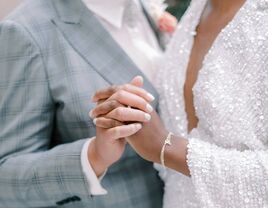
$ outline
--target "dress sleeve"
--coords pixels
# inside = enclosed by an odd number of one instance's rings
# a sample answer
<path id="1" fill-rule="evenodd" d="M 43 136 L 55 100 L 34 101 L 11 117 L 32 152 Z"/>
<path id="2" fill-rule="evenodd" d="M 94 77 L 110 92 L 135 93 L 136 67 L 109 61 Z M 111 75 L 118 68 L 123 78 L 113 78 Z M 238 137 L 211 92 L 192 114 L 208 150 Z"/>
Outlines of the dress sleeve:
<path id="1" fill-rule="evenodd" d="M 203 207 L 241 207 L 245 208 L 250 207 L 250 208 L 259 207 L 268 207 L 268 149 L 266 148 L 254 151 L 248 150 L 244 151 L 240 151 L 233 149 L 226 149 L 204 141 L 200 140 L 200 138 L 192 138 L 189 140 L 188 151 L 188 163 L 193 183 L 194 184 L 197 197 L 200 201 Z"/>

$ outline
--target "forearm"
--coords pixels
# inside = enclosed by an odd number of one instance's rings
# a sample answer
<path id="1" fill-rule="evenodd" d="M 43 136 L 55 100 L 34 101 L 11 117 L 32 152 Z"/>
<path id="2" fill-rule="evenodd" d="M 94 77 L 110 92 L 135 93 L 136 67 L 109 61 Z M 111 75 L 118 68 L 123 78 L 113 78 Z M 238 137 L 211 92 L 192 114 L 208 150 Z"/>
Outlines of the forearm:
<path id="1" fill-rule="evenodd" d="M 161 151 L 169 132 L 164 126 L 158 127 L 159 122 L 160 123 L 160 118 L 158 117 L 153 121 L 159 120 L 155 124 L 149 125 L 144 124 L 142 131 L 135 135 L 129 138 L 128 141 L 138 154 L 145 159 L 152 162 L 161 164 Z M 172 135 L 171 140 L 171 145 L 165 145 L 164 152 L 164 160 L 165 166 L 169 168 L 177 171 L 185 175 L 190 176 L 189 168 L 187 163 L 188 145 L 188 140 L 179 136 Z M 153 113 L 152 117 L 155 118 L 157 114 Z"/>

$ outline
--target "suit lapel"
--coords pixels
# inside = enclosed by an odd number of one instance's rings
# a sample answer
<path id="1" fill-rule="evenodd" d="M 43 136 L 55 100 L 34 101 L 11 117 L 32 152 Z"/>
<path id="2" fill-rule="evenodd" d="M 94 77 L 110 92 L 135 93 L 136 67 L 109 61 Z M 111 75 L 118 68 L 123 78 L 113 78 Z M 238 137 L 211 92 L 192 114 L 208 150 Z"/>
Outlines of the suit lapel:
<path id="1" fill-rule="evenodd" d="M 55 0 L 55 6 L 59 16 L 52 20 L 60 30 L 64 36 L 72 46 L 88 63 L 98 73 L 110 84 L 120 84 L 128 82 L 136 75 L 141 75 L 146 78 L 144 87 L 153 94 L 157 96 L 157 93 L 155 89 L 145 76 L 137 67 L 110 35 L 96 18 L 92 12 L 79 0 Z"/>
<path id="2" fill-rule="evenodd" d="M 161 38 L 162 34 L 159 30 L 158 27 L 155 22 L 151 16 L 148 11 L 148 7 L 147 9 L 146 5 L 144 1 L 146 0 L 139 0 L 141 5 L 142 5 L 143 12 L 149 23 L 158 41 L 160 47 L 164 50 L 165 50 L 165 44 L 163 44 L 163 42 Z"/>
<path id="3" fill-rule="evenodd" d="M 142 7 L 143 11 L 143 12 L 149 23 L 152 29 L 158 38 L 159 34 L 158 28 L 155 22 L 149 13 L 148 10 L 147 6 L 146 6 L 144 1 L 143 0 L 139 0 L 140 3 Z"/>

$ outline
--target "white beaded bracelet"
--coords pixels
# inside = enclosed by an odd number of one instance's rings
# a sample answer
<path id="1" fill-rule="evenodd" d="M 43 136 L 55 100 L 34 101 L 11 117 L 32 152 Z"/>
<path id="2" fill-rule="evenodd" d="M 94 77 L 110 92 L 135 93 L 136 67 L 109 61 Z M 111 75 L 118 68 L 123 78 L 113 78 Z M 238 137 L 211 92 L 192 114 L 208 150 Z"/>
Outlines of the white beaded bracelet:
<path id="1" fill-rule="evenodd" d="M 161 165 L 165 168 L 166 168 L 165 163 L 165 156 L 164 158 L 165 149 L 167 145 L 171 146 L 172 145 L 171 141 L 173 134 L 174 133 L 169 132 L 169 133 L 164 142 L 163 146 L 161 150 L 160 159 Z"/>

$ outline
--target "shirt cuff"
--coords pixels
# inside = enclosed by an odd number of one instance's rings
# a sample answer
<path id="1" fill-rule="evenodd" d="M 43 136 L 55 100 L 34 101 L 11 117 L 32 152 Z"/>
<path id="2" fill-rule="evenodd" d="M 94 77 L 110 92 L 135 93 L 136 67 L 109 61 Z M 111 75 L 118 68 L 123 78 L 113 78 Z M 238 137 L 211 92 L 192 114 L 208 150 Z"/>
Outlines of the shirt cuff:
<path id="1" fill-rule="evenodd" d="M 94 171 L 91 166 L 90 162 L 88 159 L 88 148 L 90 144 L 95 138 L 91 138 L 93 139 L 89 139 L 84 145 L 82 149 L 81 156 L 81 163 L 83 172 L 87 180 L 88 185 L 90 194 L 93 195 L 106 195 L 107 193 L 107 191 L 102 187 L 101 182 L 106 173 L 106 171 L 99 179 L 96 175 Z"/>

